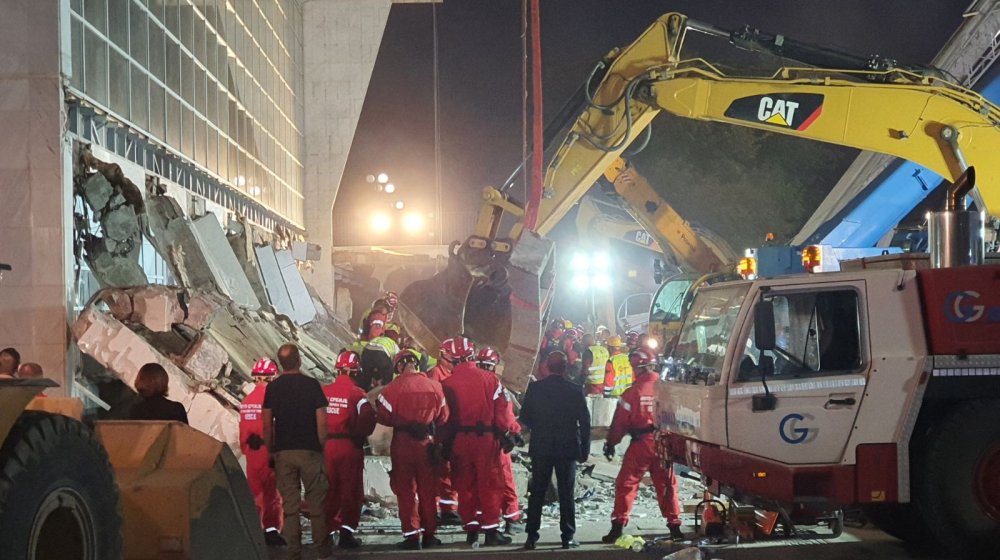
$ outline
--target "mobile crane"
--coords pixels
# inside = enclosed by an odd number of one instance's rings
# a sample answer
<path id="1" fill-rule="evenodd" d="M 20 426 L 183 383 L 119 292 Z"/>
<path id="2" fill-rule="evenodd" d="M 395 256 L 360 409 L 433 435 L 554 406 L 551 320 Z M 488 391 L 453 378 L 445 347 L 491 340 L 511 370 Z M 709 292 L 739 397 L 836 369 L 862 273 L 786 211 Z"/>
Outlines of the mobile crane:
<path id="1" fill-rule="evenodd" d="M 863 271 L 830 278 L 850 301 L 836 306 L 819 280 L 781 279 L 712 286 L 698 293 L 679 340 L 714 358 L 695 373 L 680 371 L 675 378 L 694 381 L 662 385 L 660 424 L 668 458 L 702 470 L 710 480 L 748 499 L 770 499 L 790 506 L 813 500 L 832 507 L 861 502 L 883 512 L 880 524 L 901 537 L 921 536 L 975 547 L 996 539 L 1000 519 L 998 430 L 960 435 L 961 426 L 999 425 L 997 395 L 975 384 L 950 383 L 946 376 L 966 382 L 969 370 L 998 370 L 995 325 L 995 279 L 1000 271 L 981 266 L 976 272 Z M 583 109 L 549 160 L 536 231 L 525 231 L 517 220 L 503 237 L 499 235 L 504 212 L 520 219 L 524 210 L 500 189 L 487 188 L 476 233 L 456 248 L 443 275 L 404 291 L 404 321 L 417 334 L 466 332 L 508 352 L 506 383 L 523 389 L 531 372 L 553 285 L 552 245 L 543 237 L 662 110 L 687 118 L 722 122 L 894 155 L 918 163 L 957 183 L 972 163 L 983 189 L 974 193 L 986 211 L 1000 209 L 999 108 L 976 93 L 951 83 L 929 67 L 905 67 L 890 59 L 853 57 L 750 29 L 728 32 L 671 12 L 659 19 L 634 42 L 603 59 L 582 89 Z M 812 294 L 796 317 L 816 320 L 823 309 L 855 310 L 857 317 L 832 316 L 798 334 L 817 337 L 825 325 L 857 334 L 855 361 L 828 369 L 849 375 L 825 379 L 810 363 L 839 364 L 812 340 L 813 356 L 782 356 L 807 369 L 785 377 L 781 391 L 769 392 L 767 360 L 736 364 L 748 341 L 752 302 L 774 299 L 765 292 L 787 288 Z M 768 76 L 729 76 L 706 59 L 681 57 L 688 31 L 723 37 L 740 47 L 771 52 L 816 66 L 783 68 Z M 949 495 L 927 477 L 941 475 L 946 454 L 959 453 L 962 486 Z M 707 327 L 734 329 L 706 344 Z M 679 345 L 674 364 L 699 359 Z M 949 332 L 947 322 L 979 323 Z M 779 346 L 764 339 L 757 349 Z"/>

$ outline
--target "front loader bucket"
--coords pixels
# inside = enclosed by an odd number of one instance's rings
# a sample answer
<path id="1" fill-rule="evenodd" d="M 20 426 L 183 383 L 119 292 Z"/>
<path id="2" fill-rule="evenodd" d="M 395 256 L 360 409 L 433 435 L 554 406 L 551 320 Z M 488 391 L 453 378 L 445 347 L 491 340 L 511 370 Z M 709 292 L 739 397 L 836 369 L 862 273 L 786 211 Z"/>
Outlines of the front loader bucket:
<path id="1" fill-rule="evenodd" d="M 268 556 L 256 507 L 245 477 L 234 455 L 226 445 L 195 429 L 177 422 L 104 421 L 96 423 L 96 432 L 108 453 L 122 497 L 125 560 L 157 560 L 167 558 L 179 560 L 211 560 L 238 557 L 242 560 L 267 560 Z"/>
<path id="2" fill-rule="evenodd" d="M 544 319 L 550 306 L 553 283 L 554 243 L 531 232 L 525 232 L 516 244 L 504 270 L 499 270 L 500 259 L 493 260 L 494 269 L 488 278 L 481 274 L 492 267 L 483 265 L 483 252 L 477 253 L 470 259 L 472 252 L 453 254 L 446 269 L 429 279 L 413 282 L 400 293 L 399 313 L 406 330 L 427 350 L 435 353 L 442 340 L 460 334 L 467 336 L 477 344 L 493 346 L 502 354 L 504 365 L 503 382 L 509 388 L 519 392 L 525 389 L 533 372 L 543 330 Z M 475 258 L 480 258 L 473 268 L 480 274 L 474 277 L 465 263 Z"/>

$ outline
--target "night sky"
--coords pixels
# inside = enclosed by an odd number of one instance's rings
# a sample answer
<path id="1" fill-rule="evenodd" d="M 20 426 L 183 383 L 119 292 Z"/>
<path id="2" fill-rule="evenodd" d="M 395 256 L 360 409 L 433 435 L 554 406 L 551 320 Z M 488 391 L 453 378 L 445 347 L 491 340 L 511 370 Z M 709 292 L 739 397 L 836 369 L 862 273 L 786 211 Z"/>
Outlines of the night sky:
<path id="1" fill-rule="evenodd" d="M 803 41 L 863 55 L 875 53 L 914 63 L 928 63 L 959 23 L 969 0 L 784 0 L 766 1 L 542 0 L 542 47 L 545 114 L 550 117 L 586 76 L 595 62 L 614 47 L 627 45 L 657 17 L 673 10 L 728 30 L 748 24 Z M 476 211 L 481 187 L 501 183 L 515 168 L 521 156 L 521 0 L 446 0 L 438 8 L 442 181 L 447 211 Z M 433 153 L 432 22 L 430 5 L 404 4 L 393 5 L 334 211 L 338 219 L 374 204 L 389 206 L 388 198 L 374 198 L 364 176 L 381 171 L 389 173 L 409 207 L 433 211 Z M 736 51 L 720 40 L 706 46 L 712 52 Z"/>

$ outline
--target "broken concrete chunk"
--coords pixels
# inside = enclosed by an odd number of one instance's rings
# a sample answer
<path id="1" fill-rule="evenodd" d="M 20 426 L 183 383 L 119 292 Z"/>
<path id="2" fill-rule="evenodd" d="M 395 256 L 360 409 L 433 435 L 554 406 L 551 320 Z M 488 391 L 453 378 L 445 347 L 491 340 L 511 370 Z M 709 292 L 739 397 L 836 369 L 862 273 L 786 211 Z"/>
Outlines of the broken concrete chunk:
<path id="1" fill-rule="evenodd" d="M 200 292 L 193 292 L 190 299 L 187 304 L 188 315 L 184 320 L 184 324 L 193 329 L 197 330 L 201 330 L 209 324 L 222 304 L 222 300 L 214 298 L 207 293 L 198 291 Z"/>
<path id="2" fill-rule="evenodd" d="M 369 457 L 365 458 L 364 476 L 363 477 L 365 498 L 385 506 L 395 507 L 398 503 L 390 485 L 389 471 L 391 467 L 391 462 L 388 457 Z"/>
<path id="3" fill-rule="evenodd" d="M 131 295 L 128 291 L 122 290 L 106 290 L 102 300 L 107 304 L 112 315 L 117 319 L 121 321 L 130 320 L 133 312 L 133 307 Z"/>
<path id="4" fill-rule="evenodd" d="M 295 261 L 292 256 L 291 251 L 284 250 L 275 252 L 275 259 L 280 269 L 282 278 L 290 298 L 293 310 L 289 316 L 299 325 L 309 324 L 316 316 L 317 312 L 307 288 Z"/>
<path id="5" fill-rule="evenodd" d="M 101 221 L 106 239 L 113 240 L 120 243 L 125 243 L 133 239 L 139 243 L 139 233 L 137 217 L 133 209 L 129 206 L 121 206 L 105 214 Z"/>
<path id="6" fill-rule="evenodd" d="M 180 359 L 180 365 L 197 381 L 206 382 L 216 379 L 229 360 L 228 355 L 224 348 L 207 336 L 199 335 L 185 356 Z"/>
<path id="7" fill-rule="evenodd" d="M 103 287 L 126 287 L 146 284 L 148 280 L 146 275 L 137 261 L 127 256 L 114 256 L 101 244 L 97 244 L 90 247 L 87 253 L 87 263 L 98 282 Z"/>
<path id="8" fill-rule="evenodd" d="M 177 294 L 174 288 L 163 286 L 149 285 L 134 289 L 132 293 L 133 305 L 132 321 L 143 325 L 155 332 L 170 332 L 174 323 L 181 323 L 184 319 L 184 311 L 177 298 Z"/>
<path id="9" fill-rule="evenodd" d="M 83 194 L 84 198 L 88 204 L 94 211 L 99 212 L 103 210 L 107 205 L 113 193 L 113 187 L 102 174 L 95 173 L 86 180 L 83 185 Z"/>

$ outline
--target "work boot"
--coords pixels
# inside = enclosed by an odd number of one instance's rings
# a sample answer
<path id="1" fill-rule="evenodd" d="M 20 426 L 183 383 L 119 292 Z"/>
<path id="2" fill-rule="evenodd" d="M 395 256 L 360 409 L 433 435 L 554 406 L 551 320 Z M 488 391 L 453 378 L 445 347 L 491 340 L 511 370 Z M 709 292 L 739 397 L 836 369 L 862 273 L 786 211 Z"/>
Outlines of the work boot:
<path id="1" fill-rule="evenodd" d="M 440 520 L 438 525 L 446 526 L 459 525 L 463 524 L 461 518 L 457 512 L 453 511 L 442 511 L 439 516 Z"/>
<path id="2" fill-rule="evenodd" d="M 520 521 L 506 520 L 504 526 L 503 534 L 509 535 L 513 535 L 518 534 L 522 532 L 521 525 L 524 525 Z"/>
<path id="3" fill-rule="evenodd" d="M 622 536 L 623 532 L 623 525 L 621 522 L 613 521 L 609 533 L 602 538 L 602 542 L 606 544 L 614 544 L 618 538 Z"/>
<path id="4" fill-rule="evenodd" d="M 403 550 L 421 550 L 421 542 L 419 537 L 411 537 L 413 538 L 408 538 L 401 542 L 397 544 L 397 548 Z"/>
<path id="5" fill-rule="evenodd" d="M 265 542 L 267 546 L 287 546 L 287 543 L 283 537 L 280 532 L 274 529 L 270 529 L 265 532 Z"/>
<path id="6" fill-rule="evenodd" d="M 491 530 L 486 533 L 483 545 L 484 547 L 491 546 L 500 546 L 512 544 L 512 539 L 509 537 L 501 534 L 495 530 Z"/>
<path id="7" fill-rule="evenodd" d="M 671 539 L 676 540 L 684 540 L 685 536 L 681 529 L 679 525 L 672 524 L 668 526 L 669 532 Z"/>
<path id="8" fill-rule="evenodd" d="M 467 533 L 466 543 L 470 545 L 475 545 L 478 541 L 478 531 L 474 531 L 470 530 Z"/>
<path id="9" fill-rule="evenodd" d="M 429 548 L 442 545 L 442 541 L 436 537 L 432 534 L 425 534 L 422 538 L 421 543 L 423 548 Z"/>
<path id="10" fill-rule="evenodd" d="M 341 528 L 339 536 L 338 548 L 345 549 L 352 549 L 360 547 L 362 543 L 359 539 L 355 538 L 354 534 L 351 531 Z"/>

